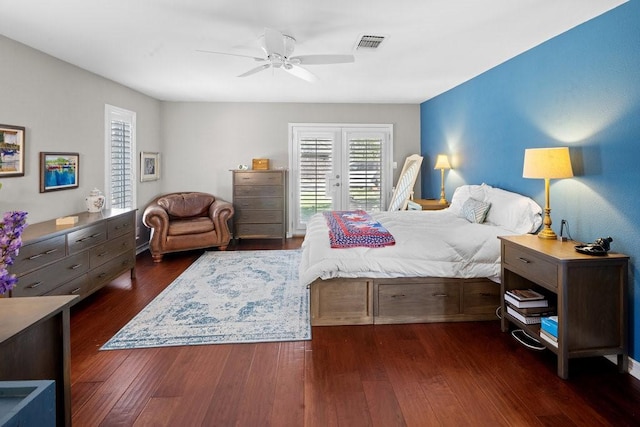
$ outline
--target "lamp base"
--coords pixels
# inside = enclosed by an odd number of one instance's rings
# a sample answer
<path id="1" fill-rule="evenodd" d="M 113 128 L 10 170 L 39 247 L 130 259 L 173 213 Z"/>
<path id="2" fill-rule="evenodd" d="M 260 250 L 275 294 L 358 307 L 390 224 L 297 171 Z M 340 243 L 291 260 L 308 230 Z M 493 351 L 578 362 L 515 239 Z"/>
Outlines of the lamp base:
<path id="1" fill-rule="evenodd" d="M 552 239 L 556 240 L 557 236 L 555 232 L 549 227 L 550 228 L 545 227 L 538 233 L 538 237 L 544 239 Z"/>
<path id="2" fill-rule="evenodd" d="M 448 202 L 445 198 L 441 198 L 438 202 L 440 204 L 448 204 Z"/>

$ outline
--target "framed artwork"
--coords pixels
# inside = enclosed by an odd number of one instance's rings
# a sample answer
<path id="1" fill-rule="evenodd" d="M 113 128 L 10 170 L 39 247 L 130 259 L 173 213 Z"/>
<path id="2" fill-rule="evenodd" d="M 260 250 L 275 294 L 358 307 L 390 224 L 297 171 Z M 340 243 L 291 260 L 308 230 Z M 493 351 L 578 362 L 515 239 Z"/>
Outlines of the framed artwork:
<path id="1" fill-rule="evenodd" d="M 156 152 L 141 152 L 141 159 L 140 163 L 141 173 L 140 171 L 141 182 L 158 180 L 160 175 L 159 176 L 160 162 L 160 154 Z"/>
<path id="2" fill-rule="evenodd" d="M 46 192 L 78 188 L 79 184 L 79 153 L 49 152 L 40 152 L 40 193 Z"/>
<path id="3" fill-rule="evenodd" d="M 25 176 L 24 166 L 25 164 L 25 127 L 6 125 L 0 125 L 0 178 L 7 177 Z"/>

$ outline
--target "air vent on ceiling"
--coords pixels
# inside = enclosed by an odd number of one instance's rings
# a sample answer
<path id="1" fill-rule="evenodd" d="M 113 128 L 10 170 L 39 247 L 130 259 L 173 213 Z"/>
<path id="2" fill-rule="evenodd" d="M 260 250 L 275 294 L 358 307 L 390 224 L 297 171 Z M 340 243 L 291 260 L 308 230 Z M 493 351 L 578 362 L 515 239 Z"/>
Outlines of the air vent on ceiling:
<path id="1" fill-rule="evenodd" d="M 385 36 L 363 35 L 360 39 L 355 49 L 374 49 L 378 48 L 385 38 Z"/>

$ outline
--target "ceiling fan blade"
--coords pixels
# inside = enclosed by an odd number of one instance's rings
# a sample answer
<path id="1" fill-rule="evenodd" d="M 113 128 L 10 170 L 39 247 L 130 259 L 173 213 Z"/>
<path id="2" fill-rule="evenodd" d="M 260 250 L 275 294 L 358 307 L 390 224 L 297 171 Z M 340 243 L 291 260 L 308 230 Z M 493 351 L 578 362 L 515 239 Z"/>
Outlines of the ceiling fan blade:
<path id="1" fill-rule="evenodd" d="M 270 63 L 266 63 L 266 64 L 261 65 L 250 70 L 238 76 L 239 77 L 246 77 L 266 69 L 270 67 L 271 65 Z"/>
<path id="2" fill-rule="evenodd" d="M 266 53 L 269 55 L 277 54 L 281 57 L 285 57 L 285 52 L 284 37 L 282 33 L 276 30 L 265 28 L 264 40 Z"/>
<path id="3" fill-rule="evenodd" d="M 318 80 L 317 76 L 304 68 L 291 64 L 289 64 L 284 67 L 282 67 L 283 69 L 294 76 L 304 80 L 308 82 L 313 83 L 317 82 Z"/>
<path id="4" fill-rule="evenodd" d="M 231 56 L 241 57 L 254 59 L 256 61 L 266 61 L 266 59 L 247 55 L 228 53 L 224 52 L 212 51 L 196 49 L 197 53 L 198 52 L 213 54 L 217 54 Z"/>
<path id="5" fill-rule="evenodd" d="M 294 63 L 305 65 L 335 64 L 346 63 L 351 63 L 355 61 L 354 55 L 334 55 L 328 54 L 326 55 L 304 55 L 292 57 L 289 59 Z"/>

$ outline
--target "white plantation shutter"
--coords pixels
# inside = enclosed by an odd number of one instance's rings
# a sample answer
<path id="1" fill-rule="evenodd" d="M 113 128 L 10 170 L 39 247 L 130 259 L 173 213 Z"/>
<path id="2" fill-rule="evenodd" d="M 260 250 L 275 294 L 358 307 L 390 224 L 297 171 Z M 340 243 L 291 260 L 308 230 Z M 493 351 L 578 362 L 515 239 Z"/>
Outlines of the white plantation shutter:
<path id="1" fill-rule="evenodd" d="M 360 209 L 368 211 L 377 211 L 381 210 L 383 197 L 382 184 L 383 156 L 382 158 L 382 139 L 378 138 L 349 138 L 348 157 L 349 172 L 348 181 L 349 205 L 348 209 L 353 210 Z"/>
<path id="2" fill-rule="evenodd" d="M 313 214 L 327 210 L 331 208 L 332 200 L 331 196 L 327 191 L 328 182 L 327 177 L 332 174 L 333 166 L 333 140 L 329 139 L 315 138 L 301 138 L 299 145 L 299 210 L 299 215 L 301 223 L 306 223 Z"/>
<path id="3" fill-rule="evenodd" d="M 106 194 L 109 208 L 135 208 L 135 173 L 136 169 L 135 152 L 135 123 L 136 113 L 107 105 L 105 109 L 106 123 L 106 175 Z"/>

